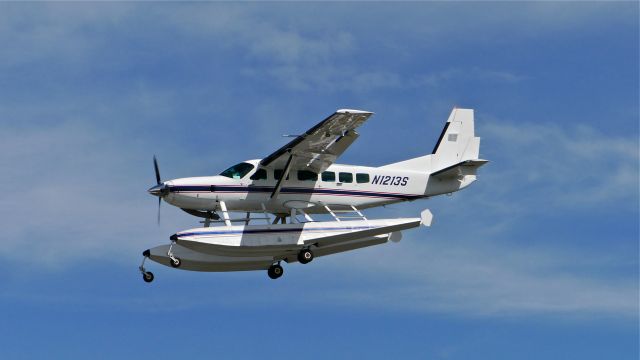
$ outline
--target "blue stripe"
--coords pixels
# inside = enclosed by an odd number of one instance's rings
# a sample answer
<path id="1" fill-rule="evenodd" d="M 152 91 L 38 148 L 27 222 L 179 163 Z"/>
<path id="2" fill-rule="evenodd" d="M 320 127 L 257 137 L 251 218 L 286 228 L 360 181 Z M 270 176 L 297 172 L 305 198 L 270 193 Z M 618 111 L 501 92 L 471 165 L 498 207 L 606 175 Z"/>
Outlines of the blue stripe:
<path id="1" fill-rule="evenodd" d="M 422 198 L 422 195 L 398 194 L 392 194 L 366 191 L 350 190 L 328 189 L 304 188 L 282 188 L 280 193 L 299 194 L 317 194 L 340 195 L 366 196 L 405 199 L 409 200 Z M 169 186 L 170 192 L 211 192 L 215 193 L 236 192 L 259 193 L 271 193 L 275 187 L 268 186 L 216 186 L 218 185 L 208 186 L 197 185 L 195 186 Z"/>
<path id="2" fill-rule="evenodd" d="M 195 191 L 202 192 L 211 192 L 212 188 L 211 186 L 169 186 L 169 191 L 172 192 Z"/>
<path id="3" fill-rule="evenodd" d="M 214 235 L 242 234 L 254 234 L 271 233 L 294 232 L 301 232 L 304 228 L 295 228 L 291 229 L 266 229 L 244 230 L 215 231 L 181 233 L 178 234 L 178 238 L 182 238 L 191 236 Z M 318 228 L 308 229 L 305 231 L 313 231 L 317 230 L 322 231 L 347 230 L 358 230 L 371 229 L 376 228 L 371 226 L 355 226 L 353 227 L 338 227 Z"/>

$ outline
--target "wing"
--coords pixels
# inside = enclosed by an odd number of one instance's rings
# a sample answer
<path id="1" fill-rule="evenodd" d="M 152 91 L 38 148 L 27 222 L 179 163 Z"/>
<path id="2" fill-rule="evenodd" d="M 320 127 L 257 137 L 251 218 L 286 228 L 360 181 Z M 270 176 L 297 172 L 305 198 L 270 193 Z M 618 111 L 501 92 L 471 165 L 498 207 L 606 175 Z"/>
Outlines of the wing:
<path id="1" fill-rule="evenodd" d="M 345 109 L 341 109 L 336 112 L 303 134 L 297 137 L 270 155 L 261 160 L 260 165 L 273 168 L 284 168 L 287 164 L 290 169 L 307 170 L 319 173 L 325 170 L 357 139 L 358 135 L 355 129 L 366 121 L 374 113 L 365 111 Z"/>

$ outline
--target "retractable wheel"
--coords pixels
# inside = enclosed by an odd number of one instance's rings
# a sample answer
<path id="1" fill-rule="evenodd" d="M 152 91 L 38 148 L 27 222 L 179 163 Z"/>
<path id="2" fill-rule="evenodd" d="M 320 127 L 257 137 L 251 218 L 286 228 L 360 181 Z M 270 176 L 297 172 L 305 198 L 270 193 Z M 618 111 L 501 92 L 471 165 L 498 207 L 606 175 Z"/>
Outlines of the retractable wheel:
<path id="1" fill-rule="evenodd" d="M 302 264 L 306 264 L 312 261 L 314 257 L 314 256 L 313 252 L 309 249 L 302 249 L 298 254 L 297 258 L 300 263 Z"/>
<path id="2" fill-rule="evenodd" d="M 284 271 L 282 266 L 278 264 L 273 264 L 275 265 L 270 266 L 268 270 L 268 276 L 272 279 L 276 279 L 282 276 Z"/>
<path id="3" fill-rule="evenodd" d="M 170 264 L 173 268 L 177 268 L 180 267 L 181 263 L 181 259 L 180 259 L 176 257 L 171 257 L 170 260 Z"/>
<path id="4" fill-rule="evenodd" d="M 154 276 L 152 272 L 144 272 L 143 275 L 143 280 L 148 283 L 152 282 L 154 280 Z"/>

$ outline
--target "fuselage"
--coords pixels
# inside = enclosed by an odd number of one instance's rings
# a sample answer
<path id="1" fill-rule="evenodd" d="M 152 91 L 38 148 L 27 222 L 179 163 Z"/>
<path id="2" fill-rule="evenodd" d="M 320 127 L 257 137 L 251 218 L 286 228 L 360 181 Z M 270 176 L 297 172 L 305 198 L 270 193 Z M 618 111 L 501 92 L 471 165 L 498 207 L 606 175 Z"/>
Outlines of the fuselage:
<path id="1" fill-rule="evenodd" d="M 479 158 L 480 138 L 475 136 L 473 109 L 453 109 L 431 153 L 378 167 L 345 165 L 334 163 L 359 136 L 355 130 L 371 116 L 371 112 L 341 109 L 261 160 L 250 160 L 234 165 L 218 175 L 174 179 L 162 182 L 156 157 L 154 161 L 156 184 L 148 192 L 192 215 L 205 218 L 204 227 L 177 232 L 170 237 L 172 244 L 154 247 L 143 252 L 144 257 L 171 267 L 197 271 L 233 271 L 266 269 L 270 278 L 279 278 L 283 273 L 282 261 L 307 264 L 316 256 L 323 256 L 399 240 L 403 231 L 422 225 L 431 226 L 433 216 L 429 210 L 422 211 L 419 218 L 369 220 L 361 213 L 362 209 L 415 200 L 458 191 L 475 182 L 477 169 L 488 161 Z M 332 221 L 316 221 L 307 214 L 328 213 L 334 217 Z M 140 269 L 146 282 L 153 281 L 153 274 L 144 269 L 144 259 Z M 228 211 L 248 212 L 244 218 L 230 218 Z M 257 212 L 269 213 L 276 216 L 250 216 Z M 209 227 L 212 222 L 221 222 L 224 226 Z"/>
<path id="2" fill-rule="evenodd" d="M 405 170 L 334 164 L 321 174 L 304 171 L 292 170 L 284 181 L 278 195 L 273 200 L 271 196 L 282 173 L 282 169 L 259 168 L 259 160 L 249 160 L 224 171 L 221 175 L 175 179 L 164 182 L 168 189 L 168 194 L 162 198 L 170 204 L 184 209 L 213 211 L 220 210 L 220 201 L 224 201 L 228 211 L 237 211 L 256 212 L 265 210 L 271 213 L 288 213 L 292 208 L 301 209 L 308 213 L 326 212 L 325 205 L 335 208 L 354 206 L 361 209 L 423 198 L 430 196 L 426 191 L 429 173 Z"/>

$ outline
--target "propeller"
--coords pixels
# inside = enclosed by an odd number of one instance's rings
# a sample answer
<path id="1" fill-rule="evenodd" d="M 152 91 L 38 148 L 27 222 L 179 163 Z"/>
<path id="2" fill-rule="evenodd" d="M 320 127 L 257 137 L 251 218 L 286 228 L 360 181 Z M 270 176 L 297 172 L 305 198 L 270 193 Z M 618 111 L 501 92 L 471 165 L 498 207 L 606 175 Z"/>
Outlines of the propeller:
<path id="1" fill-rule="evenodd" d="M 161 183 L 161 179 L 160 175 L 159 168 L 156 156 L 154 154 L 153 158 L 155 173 L 157 184 L 160 185 Z"/>
<path id="2" fill-rule="evenodd" d="M 158 199 L 157 222 L 157 224 L 160 225 L 161 213 L 161 206 L 162 200 L 160 196 Z"/>
<path id="3" fill-rule="evenodd" d="M 154 154 L 153 158 L 155 174 L 157 183 L 157 185 L 161 185 L 161 180 L 158 163 L 155 154 Z M 157 224 L 160 225 L 161 212 L 161 208 L 162 198 L 158 196 L 158 203 L 157 220 Z"/>
<path id="4" fill-rule="evenodd" d="M 160 173 L 158 163 L 155 154 L 153 158 L 155 174 L 157 184 L 149 189 L 148 190 L 149 193 L 155 196 L 158 196 L 158 202 L 157 221 L 160 225 L 160 212 L 162 200 L 162 197 L 168 194 L 169 190 L 168 186 L 161 181 Z"/>

